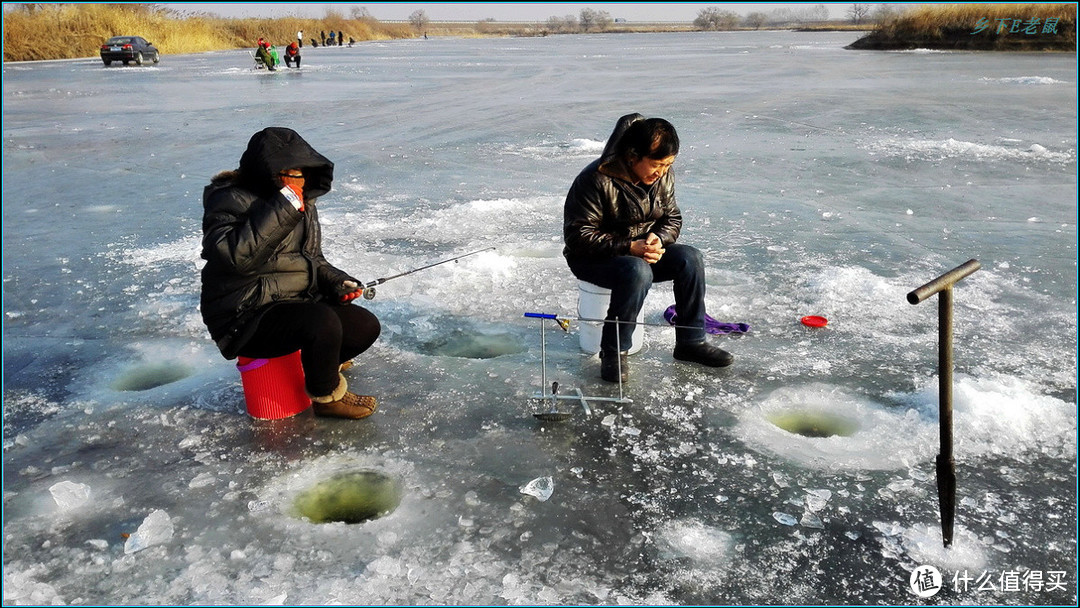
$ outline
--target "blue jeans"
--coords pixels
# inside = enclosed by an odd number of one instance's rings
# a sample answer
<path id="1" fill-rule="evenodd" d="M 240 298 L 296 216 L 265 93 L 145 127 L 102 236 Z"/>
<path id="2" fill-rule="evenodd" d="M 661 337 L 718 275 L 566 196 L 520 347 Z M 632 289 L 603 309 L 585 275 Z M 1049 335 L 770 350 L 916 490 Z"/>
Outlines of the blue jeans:
<path id="1" fill-rule="evenodd" d="M 595 260 L 576 258 L 568 259 L 568 264 L 573 274 L 579 279 L 611 290 L 611 297 L 606 320 L 630 321 L 627 323 L 605 323 L 601 339 L 601 351 L 616 352 L 616 325 L 618 329 L 618 344 L 624 352 L 631 347 L 634 324 L 652 284 L 656 282 L 672 281 L 677 315 L 676 343 L 699 343 L 705 340 L 704 320 L 705 316 L 704 297 L 705 293 L 704 262 L 700 251 L 690 245 L 674 244 L 667 247 L 665 253 L 657 263 L 651 265 L 641 258 L 627 255 Z"/>

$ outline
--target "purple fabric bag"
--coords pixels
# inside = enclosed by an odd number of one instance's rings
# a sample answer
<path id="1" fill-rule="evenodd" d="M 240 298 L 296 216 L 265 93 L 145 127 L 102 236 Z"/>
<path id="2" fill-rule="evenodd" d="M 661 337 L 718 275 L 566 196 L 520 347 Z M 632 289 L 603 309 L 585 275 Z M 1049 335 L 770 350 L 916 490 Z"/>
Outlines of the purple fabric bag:
<path id="1" fill-rule="evenodd" d="M 719 322 L 706 314 L 705 317 L 705 331 L 710 334 L 719 335 L 719 334 L 746 333 L 750 331 L 750 324 L 742 323 L 725 323 Z M 664 319 L 673 325 L 677 325 L 676 318 L 675 306 L 671 305 L 664 312 Z"/>

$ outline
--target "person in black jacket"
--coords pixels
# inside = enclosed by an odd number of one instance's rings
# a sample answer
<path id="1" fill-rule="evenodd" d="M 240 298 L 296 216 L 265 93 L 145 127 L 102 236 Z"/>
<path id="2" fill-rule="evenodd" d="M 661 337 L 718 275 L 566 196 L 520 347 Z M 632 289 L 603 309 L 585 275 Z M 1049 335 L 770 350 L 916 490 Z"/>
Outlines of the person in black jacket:
<path id="1" fill-rule="evenodd" d="M 252 135 L 237 169 L 217 174 L 204 190 L 202 258 L 207 261 L 202 271 L 201 316 L 224 357 L 274 358 L 300 350 L 306 386 L 317 415 L 359 419 L 372 414 L 378 406 L 375 397 L 350 393 L 341 366 L 370 347 L 382 331 L 377 318 L 368 310 L 349 303 L 361 294 L 360 281 L 329 263 L 323 256 L 316 199 L 330 190 L 334 165 L 291 129 L 272 126 Z"/>
<path id="2" fill-rule="evenodd" d="M 679 151 L 679 137 L 669 121 L 630 114 L 620 118 L 600 158 L 589 164 L 575 179 L 567 195 L 564 208 L 564 255 L 574 276 L 612 291 L 606 320 L 624 323 L 605 323 L 600 339 L 601 378 L 611 382 L 628 380 L 627 352 L 632 345 L 633 324 L 654 281 L 672 281 L 678 321 L 673 358 L 719 368 L 732 364 L 733 356 L 705 341 L 705 286 L 703 257 L 698 249 L 678 242 L 683 219 L 675 198 L 674 177 L 669 171 Z"/>

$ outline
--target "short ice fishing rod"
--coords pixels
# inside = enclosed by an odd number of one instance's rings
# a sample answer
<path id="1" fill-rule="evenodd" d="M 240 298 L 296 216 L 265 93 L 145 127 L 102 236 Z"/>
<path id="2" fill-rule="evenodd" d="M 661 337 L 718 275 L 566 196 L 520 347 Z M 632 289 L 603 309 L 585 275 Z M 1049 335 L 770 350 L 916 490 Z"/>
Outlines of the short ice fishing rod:
<path id="1" fill-rule="evenodd" d="M 637 325 L 657 327 L 672 327 L 682 329 L 702 329 L 701 327 L 691 326 L 637 322 L 636 320 L 626 321 L 618 319 L 604 319 L 580 317 L 570 317 L 547 313 L 527 312 L 523 316 L 529 318 L 550 319 L 556 322 L 564 331 L 568 332 L 571 321 L 607 323 Z"/>
<path id="2" fill-rule="evenodd" d="M 354 299 L 362 294 L 365 299 L 370 300 L 374 299 L 376 292 L 375 287 L 388 281 L 394 279 L 408 275 L 430 268 L 458 260 L 470 256 L 487 251 L 496 249 L 494 247 L 490 247 L 475 251 L 420 267 L 387 277 L 377 279 L 373 281 L 359 285 L 357 290 L 345 296 L 348 299 Z"/>

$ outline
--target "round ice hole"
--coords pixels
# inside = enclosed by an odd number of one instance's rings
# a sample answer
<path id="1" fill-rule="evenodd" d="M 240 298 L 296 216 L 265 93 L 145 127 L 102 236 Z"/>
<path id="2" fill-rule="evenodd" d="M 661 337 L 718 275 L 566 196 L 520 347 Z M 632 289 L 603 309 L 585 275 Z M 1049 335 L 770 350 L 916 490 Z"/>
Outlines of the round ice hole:
<path id="1" fill-rule="evenodd" d="M 191 375 L 192 371 L 189 367 L 181 364 L 167 362 L 142 365 L 130 370 L 112 383 L 111 387 L 118 391 L 145 391 L 181 380 Z"/>
<path id="2" fill-rule="evenodd" d="M 341 522 L 350 524 L 361 523 L 382 517 L 394 511 L 400 503 L 401 496 L 400 489 L 396 481 L 386 475 L 372 471 L 355 471 L 338 474 L 316 484 L 298 495 L 294 503 L 297 514 L 315 523 Z"/>
<path id="3" fill-rule="evenodd" d="M 516 336 L 508 333 L 495 333 L 491 334 L 476 332 L 470 332 L 454 329 L 423 345 L 422 348 L 425 353 L 434 355 L 474 359 L 487 359 L 525 352 L 527 349 Z"/>
<path id="4" fill-rule="evenodd" d="M 855 421 L 836 414 L 810 410 L 788 410 L 771 414 L 767 417 L 774 425 L 790 433 L 811 438 L 824 438 L 836 436 L 849 437 L 855 434 L 859 429 L 859 424 Z"/>

